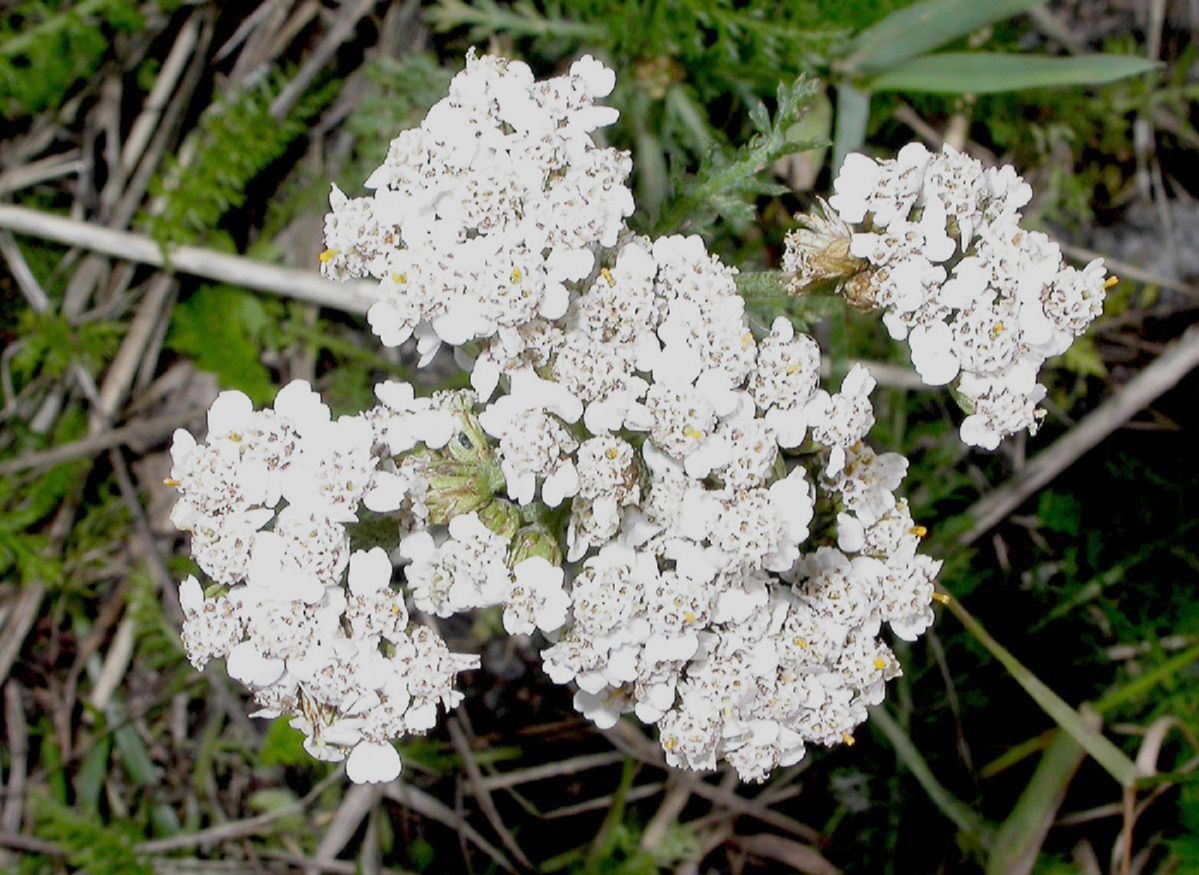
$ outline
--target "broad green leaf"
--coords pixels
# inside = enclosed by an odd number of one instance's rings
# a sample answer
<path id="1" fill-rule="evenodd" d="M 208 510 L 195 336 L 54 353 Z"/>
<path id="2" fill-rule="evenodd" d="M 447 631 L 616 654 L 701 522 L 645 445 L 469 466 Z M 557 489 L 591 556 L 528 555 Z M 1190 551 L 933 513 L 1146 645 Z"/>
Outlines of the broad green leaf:
<path id="1" fill-rule="evenodd" d="M 1104 84 L 1151 71 L 1159 67 L 1156 62 L 1134 56 L 1105 54 L 1065 57 L 994 53 L 941 53 L 912 59 L 871 79 L 868 86 L 875 91 L 890 91 L 985 94 L 1033 88 Z"/>
<path id="2" fill-rule="evenodd" d="M 786 131 L 787 142 L 832 143 L 834 112 L 833 105 L 826 91 L 822 89 L 814 95 L 812 105 L 808 112 Z M 786 177 L 792 188 L 797 191 L 807 191 L 814 187 L 817 178 L 828 157 L 828 147 L 798 153 L 791 158 Z"/>
<path id="3" fill-rule="evenodd" d="M 1083 336 L 1078 338 L 1062 357 L 1061 366 L 1067 370 L 1079 376 L 1092 376 L 1102 378 L 1107 376 L 1107 369 L 1093 338 L 1088 336 Z"/>
<path id="4" fill-rule="evenodd" d="M 277 304 L 231 286 L 202 286 L 174 309 L 167 339 L 167 347 L 193 359 L 199 369 L 215 374 L 222 388 L 241 390 L 257 404 L 267 404 L 277 391 L 270 374 L 260 358 L 277 314 Z"/>
<path id="5" fill-rule="evenodd" d="M 635 141 L 635 150 L 637 174 L 636 178 L 638 195 L 637 202 L 650 216 L 657 216 L 663 203 L 669 194 L 670 179 L 662 144 L 647 126 L 638 126 Z"/>
<path id="6" fill-rule="evenodd" d="M 846 49 L 846 59 L 838 66 L 851 75 L 872 75 L 888 70 L 902 62 L 924 54 L 987 25 L 1010 17 L 1042 4 L 1046 0 L 925 0 L 892 13 L 857 36 Z"/>
<path id="7" fill-rule="evenodd" d="M 300 731 L 292 728 L 286 718 L 277 718 L 269 726 L 258 753 L 258 762 L 263 766 L 301 766 L 310 765 L 312 760 L 303 748 L 304 736 Z"/>

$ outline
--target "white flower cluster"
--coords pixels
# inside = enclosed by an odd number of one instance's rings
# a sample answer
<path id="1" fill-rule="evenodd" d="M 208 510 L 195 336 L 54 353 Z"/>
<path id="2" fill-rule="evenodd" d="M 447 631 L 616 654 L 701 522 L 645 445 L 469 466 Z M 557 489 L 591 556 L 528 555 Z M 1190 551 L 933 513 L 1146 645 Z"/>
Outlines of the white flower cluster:
<path id="1" fill-rule="evenodd" d="M 455 673 L 478 665 L 477 658 L 452 653 L 431 629 L 409 623 L 409 610 L 439 617 L 496 608 L 509 634 L 546 634 L 545 669 L 556 682 L 576 684 L 575 705 L 602 727 L 629 711 L 657 727 L 669 763 L 708 770 L 723 759 L 750 781 L 803 757 L 805 745 L 847 742 L 900 666 L 880 636 L 883 626 L 909 640 L 929 627 L 937 562 L 916 553 L 923 532 L 896 493 L 908 467 L 901 455 L 875 453 L 863 442 L 874 421 L 869 372 L 856 365 L 834 394 L 819 388 L 820 350 L 784 317 L 756 335 L 737 289 L 737 272 L 708 253 L 700 237 L 639 238 L 625 231 L 627 157 L 592 144 L 590 131 L 613 120 L 613 111 L 592 104 L 614 87 L 611 71 L 585 57 L 565 76 L 536 84 L 525 64 L 472 56 L 422 126 L 394 140 L 387 161 L 370 179 L 374 198 L 350 201 L 335 192 L 322 268 L 334 277 L 374 275 L 383 281 L 369 320 L 385 345 L 414 339 L 426 359 L 444 342 L 454 346 L 473 389 L 419 397 L 408 383 L 377 385 L 378 407 L 336 421 L 304 383 L 283 388 L 273 410 L 254 412 L 245 396 L 227 392 L 213 405 L 205 444 L 179 432 L 171 481 L 182 494 L 173 519 L 191 534 L 195 560 L 216 585 L 206 594 L 191 577 L 183 584 L 184 642 L 196 666 L 218 657 L 249 687 L 263 714 L 290 714 L 316 757 L 348 759 L 351 780 L 390 780 L 400 769 L 391 740 L 432 726 L 438 702 L 453 707 Z M 353 551 L 348 526 L 368 512 L 386 520 L 395 543 Z M 404 589 L 392 587 L 393 563 L 403 564 Z"/>
<path id="2" fill-rule="evenodd" d="M 593 144 L 591 132 L 616 121 L 617 110 L 593 103 L 613 91 L 615 73 L 588 55 L 572 65 L 569 74 L 537 83 L 527 64 L 489 56 L 478 59 L 471 51 L 464 71 L 453 78 L 448 96 L 433 107 L 419 127 L 405 131 L 391 143 L 387 160 L 366 180 L 373 197 L 349 199 L 335 186 L 326 225 L 322 272 L 335 278 L 370 276 L 380 280 L 379 297 L 369 312 L 369 324 L 387 347 L 401 344 L 415 333 L 425 361 L 445 342 L 455 347 L 473 339 L 501 335 L 509 347 L 522 348 L 522 328 L 538 317 L 559 318 L 569 303 L 568 286 L 590 275 L 596 246 L 613 246 L 634 204 L 625 182 L 631 167 L 627 154 Z"/>
<path id="3" fill-rule="evenodd" d="M 542 656 L 552 680 L 577 683 L 575 706 L 604 728 L 626 711 L 657 725 L 670 764 L 710 770 L 723 758 L 747 780 L 761 780 L 776 766 L 800 760 L 808 743 L 830 744 L 848 740 L 899 666 L 878 635 L 884 622 L 904 638 L 914 638 L 931 623 L 932 581 L 940 564 L 915 553 L 922 532 L 894 493 L 906 471 L 906 460 L 894 454 L 877 456 L 861 442 L 874 421 L 868 396 L 875 382 L 861 366 L 853 369 L 835 395 L 819 390 L 819 349 L 780 317 L 760 344 L 753 337 L 732 270 L 707 253 L 699 237 L 666 237 L 651 244 L 630 240 L 576 303 L 551 348 L 545 381 L 518 370 L 511 391 L 491 406 L 526 410 L 544 398 L 548 417 L 577 424 L 544 455 L 561 460 L 542 488 L 566 465 L 574 466 L 567 558 L 584 561 L 570 588 L 570 620 Z"/>
<path id="4" fill-rule="evenodd" d="M 376 445 L 413 445 L 409 432 L 446 433 L 434 411 L 381 408 L 369 414 L 335 419 L 305 381 L 295 381 L 279 391 L 273 410 L 254 411 L 248 397 L 238 392 L 222 392 L 209 411 L 207 440 L 200 444 L 184 429 L 175 433 L 171 481 L 180 494 L 171 518 L 179 528 L 191 532 L 193 558 L 217 584 L 206 593 L 194 576 L 186 578 L 179 591 L 185 615 L 182 636 L 189 659 L 199 669 L 212 659 L 225 658 L 229 674 L 249 688 L 262 716 L 292 715 L 291 724 L 306 734 L 305 748 L 317 759 L 347 760 L 347 772 L 354 781 L 387 781 L 399 774 L 400 760 L 391 740 L 408 734 L 425 732 L 435 724 L 437 704 L 452 708 L 462 699 L 453 686 L 458 672 L 478 667 L 478 658 L 452 653 L 432 629 L 411 625 L 404 597 L 391 587 L 392 563 L 384 549 L 351 551 L 346 525 L 358 520 L 360 505 L 377 512 L 398 511 L 408 491 L 400 475 L 380 469 Z M 384 397 L 404 397 L 397 384 L 385 384 Z"/>
<path id="5" fill-rule="evenodd" d="M 1108 282 L 1100 259 L 1080 270 L 1063 264 L 1060 249 L 1046 235 L 1021 228 L 1021 210 L 1031 199 L 1031 189 L 1010 166 L 985 169 L 979 161 L 948 146 L 936 154 L 916 142 L 903 148 L 894 160 L 876 161 L 860 153 L 848 156 L 834 182 L 835 195 L 827 202 L 836 215 L 818 216 L 789 236 L 786 263 L 801 284 L 814 280 L 833 255 L 846 256 L 832 241 L 840 231 L 851 235 L 847 254 L 862 261 L 864 270 L 842 287 L 852 301 L 884 309 L 883 320 L 894 339 L 908 341 L 913 365 L 928 385 L 953 384 L 968 413 L 960 429 L 965 443 L 994 450 L 1005 436 L 1027 429 L 1034 433 L 1044 412 L 1036 407 L 1046 393 L 1037 376 L 1045 358 L 1063 353 L 1101 312 Z"/>

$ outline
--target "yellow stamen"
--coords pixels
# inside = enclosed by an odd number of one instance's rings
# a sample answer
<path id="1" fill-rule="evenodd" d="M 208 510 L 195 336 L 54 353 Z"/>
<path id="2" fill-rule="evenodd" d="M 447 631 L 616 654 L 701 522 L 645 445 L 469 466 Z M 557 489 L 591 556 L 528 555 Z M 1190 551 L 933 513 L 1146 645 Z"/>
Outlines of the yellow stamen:
<path id="1" fill-rule="evenodd" d="M 741 339 L 741 343 L 744 348 L 748 348 L 753 342 L 753 337 L 752 332 L 746 332 Z"/>
<path id="2" fill-rule="evenodd" d="M 914 525 L 908 532 L 918 538 L 924 538 L 928 533 L 927 527 L 920 525 Z"/>
<path id="3" fill-rule="evenodd" d="M 407 273 L 396 273 L 392 274 L 391 278 L 395 283 L 400 284 L 406 284 L 408 280 Z"/>
<path id="4" fill-rule="evenodd" d="M 610 460 L 615 460 L 618 455 L 618 451 L 614 448 L 610 448 L 605 453 L 606 457 Z"/>
<path id="5" fill-rule="evenodd" d="M 800 648 L 804 650 L 809 649 L 809 644 L 806 639 L 802 638 L 795 638 L 794 643 Z"/>
<path id="6" fill-rule="evenodd" d="M 787 368 L 786 372 L 785 372 L 787 376 L 791 376 L 797 373 L 801 370 L 802 366 L 799 362 Z"/>
<path id="7" fill-rule="evenodd" d="M 1004 322 L 1000 321 L 995 324 L 991 330 L 991 335 L 993 338 L 1004 332 L 1005 328 Z"/>
<path id="8" fill-rule="evenodd" d="M 852 747 L 856 742 L 853 736 L 847 732 L 842 733 L 842 739 L 846 745 Z"/>
<path id="9" fill-rule="evenodd" d="M 1110 289 L 1117 285 L 1120 281 L 1119 277 L 1112 275 L 1107 278 L 1104 285 L 1104 289 Z"/>
<path id="10" fill-rule="evenodd" d="M 167 478 L 162 481 L 164 486 L 169 488 L 176 489 L 182 485 L 180 481 L 171 478 Z"/>
<path id="11" fill-rule="evenodd" d="M 318 255 L 318 259 L 321 264 L 326 264 L 338 255 L 338 250 L 334 249 L 326 249 Z"/>
<path id="12" fill-rule="evenodd" d="M 615 280 L 610 270 L 606 267 L 600 269 L 600 276 L 611 286 L 615 286 Z"/>
<path id="13" fill-rule="evenodd" d="M 696 621 L 696 617 L 694 613 L 688 611 L 684 614 L 684 618 L 687 623 L 693 623 Z"/>
<path id="14" fill-rule="evenodd" d="M 704 434 L 692 426 L 686 426 L 683 430 L 683 434 L 687 437 L 698 441 L 704 439 Z"/>
<path id="15" fill-rule="evenodd" d="M 670 737 L 662 740 L 662 747 L 668 752 L 673 751 L 677 745 L 677 739 Z"/>
<path id="16" fill-rule="evenodd" d="M 518 267 L 514 267 L 512 271 L 511 276 L 511 282 L 520 282 L 523 276 L 522 270 Z"/>
<path id="17" fill-rule="evenodd" d="M 888 663 L 881 657 L 875 657 L 874 664 L 877 670 L 881 670 L 885 669 Z"/>
<path id="18" fill-rule="evenodd" d="M 951 597 L 947 594 L 936 592 L 934 592 L 931 597 L 934 601 L 947 606 L 951 601 Z"/>
<path id="19" fill-rule="evenodd" d="M 227 436 L 228 440 L 235 442 L 240 442 L 243 438 L 239 433 L 230 431 Z"/>

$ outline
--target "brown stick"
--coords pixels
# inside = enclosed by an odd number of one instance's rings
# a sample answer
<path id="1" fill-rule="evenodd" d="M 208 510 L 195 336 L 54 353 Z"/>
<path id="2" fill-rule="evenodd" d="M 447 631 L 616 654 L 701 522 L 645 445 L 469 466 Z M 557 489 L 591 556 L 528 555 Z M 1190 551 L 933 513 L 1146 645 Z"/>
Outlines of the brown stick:
<path id="1" fill-rule="evenodd" d="M 170 269 L 175 271 L 351 312 L 364 313 L 374 301 L 374 285 L 367 282 L 334 283 L 313 272 L 277 266 L 197 247 L 183 246 L 171 251 L 168 259 L 155 241 L 143 235 L 106 228 L 22 207 L 0 204 L 0 226 L 14 232 L 85 248 L 114 257 Z"/>
<path id="2" fill-rule="evenodd" d="M 0 463 L 0 477 L 26 470 L 45 468 L 82 458 L 92 457 L 112 448 L 124 445 L 141 446 L 156 443 L 168 437 L 175 429 L 200 421 L 205 413 L 205 409 L 197 407 L 165 414 L 151 419 L 137 421 L 119 428 L 103 431 L 71 443 L 59 445 L 40 452 L 32 453 Z"/>
<path id="3" fill-rule="evenodd" d="M 532 864 L 506 827 L 486 786 L 481 771 L 458 718 L 454 716 L 448 722 L 451 739 L 463 761 L 464 768 L 481 809 L 504 845 L 521 864 L 527 868 L 532 868 Z"/>

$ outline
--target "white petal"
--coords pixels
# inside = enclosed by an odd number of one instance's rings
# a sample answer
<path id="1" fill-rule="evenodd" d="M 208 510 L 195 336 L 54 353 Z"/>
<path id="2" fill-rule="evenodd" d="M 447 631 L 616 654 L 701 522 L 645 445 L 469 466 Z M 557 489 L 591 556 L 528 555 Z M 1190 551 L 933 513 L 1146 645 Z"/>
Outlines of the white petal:
<path id="1" fill-rule="evenodd" d="M 414 389 L 409 383 L 401 381 L 386 381 L 375 386 L 375 394 L 383 403 L 394 410 L 402 412 L 410 410 L 414 401 L 415 393 Z"/>
<path id="2" fill-rule="evenodd" d="M 264 657 L 253 642 L 246 641 L 236 645 L 231 649 L 226 661 L 227 674 L 248 686 L 258 688 L 268 686 L 280 678 L 284 671 L 285 665 L 283 661 Z"/>
<path id="3" fill-rule="evenodd" d="M 203 592 L 196 578 L 189 575 L 180 585 L 179 595 L 181 605 L 186 613 L 193 613 L 202 609 L 204 599 Z"/>
<path id="4" fill-rule="evenodd" d="M 402 766 L 399 754 L 391 744 L 363 741 L 356 745 L 346 761 L 346 772 L 351 781 L 357 784 L 372 783 L 389 783 L 399 776 Z"/>
<path id="5" fill-rule="evenodd" d="M 579 479 L 577 471 L 573 463 L 567 461 L 545 480 L 542 489 L 542 496 L 546 505 L 551 508 L 558 507 L 564 499 L 577 494 L 579 487 Z"/>
<path id="6" fill-rule="evenodd" d="M 377 471 L 373 473 L 370 487 L 363 497 L 363 503 L 369 510 L 382 513 L 398 509 L 403 503 L 406 494 L 405 481 L 393 472 Z"/>
<path id="7" fill-rule="evenodd" d="M 356 551 L 350 556 L 348 580 L 350 591 L 356 595 L 363 595 L 381 590 L 389 586 L 392 574 L 392 564 L 385 550 L 380 547 L 375 547 L 367 551 Z"/>

